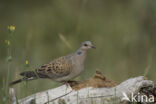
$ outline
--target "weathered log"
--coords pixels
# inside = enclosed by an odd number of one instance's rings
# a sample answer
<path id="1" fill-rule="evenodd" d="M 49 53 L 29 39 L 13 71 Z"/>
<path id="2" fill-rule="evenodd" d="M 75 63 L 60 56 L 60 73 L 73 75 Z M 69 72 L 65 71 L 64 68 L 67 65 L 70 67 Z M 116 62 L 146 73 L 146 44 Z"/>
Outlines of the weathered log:
<path id="1" fill-rule="evenodd" d="M 78 83 L 71 83 L 70 86 L 64 85 L 57 88 L 52 89 L 34 94 L 25 98 L 18 100 L 18 103 L 21 104 L 33 104 L 31 103 L 35 102 L 35 104 L 79 104 L 101 104 L 105 103 L 104 104 L 110 103 L 108 104 L 114 103 L 114 102 L 118 104 L 121 103 L 125 103 L 129 102 L 130 99 L 126 99 L 125 96 L 129 98 L 130 98 L 132 93 L 135 95 L 136 94 L 141 93 L 142 95 L 144 88 L 147 92 L 148 91 L 147 88 L 151 88 L 150 90 L 154 91 L 154 85 L 153 81 L 147 80 L 145 77 L 141 76 L 133 78 L 131 78 L 125 81 L 118 85 L 116 83 L 105 78 L 101 73 L 97 72 L 95 76 L 91 79 L 84 82 Z"/>

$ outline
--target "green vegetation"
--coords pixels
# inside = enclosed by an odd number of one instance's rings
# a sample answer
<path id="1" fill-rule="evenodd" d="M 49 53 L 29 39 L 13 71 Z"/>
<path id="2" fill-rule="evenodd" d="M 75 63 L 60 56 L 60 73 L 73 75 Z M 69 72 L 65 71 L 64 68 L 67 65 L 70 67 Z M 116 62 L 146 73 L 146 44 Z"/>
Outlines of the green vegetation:
<path id="1" fill-rule="evenodd" d="M 19 73 L 26 70 L 33 70 L 43 64 L 47 63 L 57 57 L 65 55 L 75 51 L 80 45 L 82 41 L 89 40 L 93 42 L 93 43 L 98 49 L 89 51 L 85 68 L 85 70 L 77 80 L 84 80 L 92 76 L 96 69 L 100 69 L 103 74 L 110 79 L 120 82 L 131 77 L 143 75 L 156 82 L 156 76 L 155 72 L 156 66 L 156 29 L 156 8 L 154 0 L 130 0 L 126 1 L 92 0 L 69 0 L 65 1 L 59 0 L 48 0 L 43 2 L 42 0 L 24 1 L 17 0 L 15 1 L 0 1 L 1 14 L 0 19 L 0 67 L 0 103 L 8 103 L 8 83 L 19 78 L 20 78 Z M 14 86 L 18 99 L 36 92 L 59 86 L 60 84 L 47 79 L 40 79 L 35 81 L 21 83 Z M 9 25 L 9 31 L 6 30 Z"/>

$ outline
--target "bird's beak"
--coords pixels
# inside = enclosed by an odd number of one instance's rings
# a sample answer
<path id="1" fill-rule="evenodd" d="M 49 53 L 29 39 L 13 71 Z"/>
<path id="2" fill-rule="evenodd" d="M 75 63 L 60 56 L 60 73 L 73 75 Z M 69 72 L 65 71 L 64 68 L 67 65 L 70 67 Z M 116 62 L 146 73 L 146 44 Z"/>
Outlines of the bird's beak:
<path id="1" fill-rule="evenodd" d="M 96 49 L 96 47 L 95 46 L 91 46 L 91 48 Z"/>

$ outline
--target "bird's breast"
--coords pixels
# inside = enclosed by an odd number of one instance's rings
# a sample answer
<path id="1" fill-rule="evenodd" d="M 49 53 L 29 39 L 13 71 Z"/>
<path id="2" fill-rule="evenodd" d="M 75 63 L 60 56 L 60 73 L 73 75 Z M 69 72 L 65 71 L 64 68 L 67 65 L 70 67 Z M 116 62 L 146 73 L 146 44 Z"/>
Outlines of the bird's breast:
<path id="1" fill-rule="evenodd" d="M 79 55 L 76 56 L 74 60 L 73 65 L 74 66 L 73 69 L 73 73 L 78 74 L 79 75 L 84 69 L 84 65 L 86 57 L 85 53 L 84 55 L 79 56 Z"/>

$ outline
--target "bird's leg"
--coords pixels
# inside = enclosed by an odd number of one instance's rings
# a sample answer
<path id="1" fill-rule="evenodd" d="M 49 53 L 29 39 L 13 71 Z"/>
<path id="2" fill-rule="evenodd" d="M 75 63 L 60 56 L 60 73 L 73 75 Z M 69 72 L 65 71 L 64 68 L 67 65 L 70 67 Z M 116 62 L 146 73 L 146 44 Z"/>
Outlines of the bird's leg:
<path id="1" fill-rule="evenodd" d="M 61 81 L 62 84 L 64 85 L 65 84 L 68 88 L 68 86 L 72 86 L 71 87 L 78 84 L 79 82 L 80 81 L 69 80 L 67 81 Z"/>
<path id="2" fill-rule="evenodd" d="M 78 83 L 78 81 L 72 80 L 70 80 L 66 82 L 70 83 Z"/>
<path id="3" fill-rule="evenodd" d="M 76 85 L 79 83 L 78 81 L 70 80 L 66 82 L 71 86 Z"/>
<path id="4" fill-rule="evenodd" d="M 68 87 L 69 84 L 68 81 L 61 81 L 62 84 L 64 85 L 64 84 Z"/>

